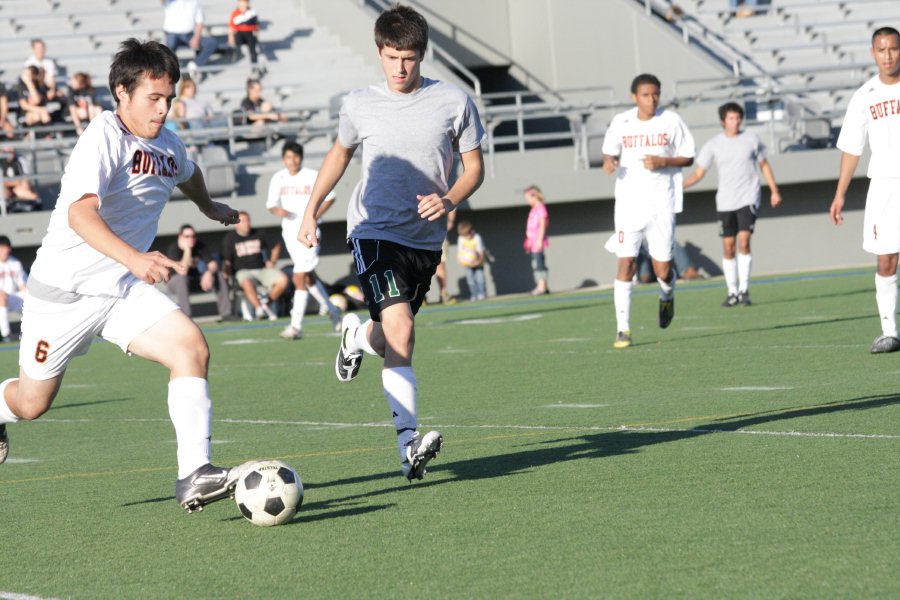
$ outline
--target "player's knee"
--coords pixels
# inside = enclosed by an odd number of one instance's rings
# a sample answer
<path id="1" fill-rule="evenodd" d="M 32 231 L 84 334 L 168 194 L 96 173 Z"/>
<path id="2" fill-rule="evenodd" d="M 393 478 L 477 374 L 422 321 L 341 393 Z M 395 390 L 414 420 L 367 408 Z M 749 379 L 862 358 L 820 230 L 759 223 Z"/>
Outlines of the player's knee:
<path id="1" fill-rule="evenodd" d="M 53 397 L 42 393 L 29 393 L 21 390 L 17 396 L 16 414 L 23 420 L 30 421 L 38 418 L 48 411 L 52 403 Z"/>

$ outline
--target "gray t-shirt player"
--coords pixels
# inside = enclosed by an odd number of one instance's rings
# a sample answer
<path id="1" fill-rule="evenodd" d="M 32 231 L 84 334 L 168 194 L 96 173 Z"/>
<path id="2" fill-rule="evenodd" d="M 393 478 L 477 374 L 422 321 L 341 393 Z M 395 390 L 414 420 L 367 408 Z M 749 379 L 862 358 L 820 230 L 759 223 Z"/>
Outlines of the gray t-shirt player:
<path id="1" fill-rule="evenodd" d="M 744 130 L 734 137 L 728 137 L 723 132 L 709 140 L 701 149 L 696 160 L 697 165 L 708 171 L 714 161 L 718 171 L 718 190 L 716 196 L 717 212 L 735 211 L 747 205 L 757 209 L 760 202 L 760 181 L 758 164 L 766 158 L 766 148 L 757 135 L 751 131 Z"/>
<path id="2" fill-rule="evenodd" d="M 484 132 L 476 107 L 466 93 L 457 86 L 423 77 L 422 87 L 408 94 L 391 92 L 385 83 L 352 91 L 344 99 L 340 113 L 338 139 L 343 146 L 353 149 L 362 144 L 362 175 L 350 199 L 347 218 L 348 238 L 387 240 L 417 249 L 439 250 L 446 235 L 446 218 L 431 222 L 419 216 L 417 195 L 446 194 L 454 163 L 454 152 L 468 152 L 480 146 Z"/>

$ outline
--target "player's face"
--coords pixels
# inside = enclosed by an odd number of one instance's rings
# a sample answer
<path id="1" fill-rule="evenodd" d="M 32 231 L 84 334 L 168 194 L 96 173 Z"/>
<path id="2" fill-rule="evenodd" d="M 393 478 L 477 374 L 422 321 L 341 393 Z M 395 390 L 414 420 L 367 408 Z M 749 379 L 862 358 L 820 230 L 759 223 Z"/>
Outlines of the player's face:
<path id="1" fill-rule="evenodd" d="M 168 76 L 155 79 L 144 76 L 129 97 L 123 85 L 119 85 L 116 90 L 119 100 L 118 107 L 116 111 L 123 122 L 133 134 L 146 139 L 154 139 L 159 135 L 164 125 L 174 94 L 174 86 Z"/>
<path id="2" fill-rule="evenodd" d="M 296 175 L 299 171 L 301 166 L 302 160 L 299 154 L 291 151 L 286 151 L 283 156 L 283 162 L 288 171 L 292 175 Z"/>
<path id="3" fill-rule="evenodd" d="M 647 120 L 651 118 L 655 115 L 659 105 L 660 95 L 660 90 L 657 85 L 650 83 L 641 83 L 638 87 L 635 93 L 632 94 L 632 99 L 638 109 L 638 115 L 641 120 Z"/>
<path id="4" fill-rule="evenodd" d="M 900 78 L 900 37 L 890 34 L 878 36 L 874 39 L 871 52 L 879 71 L 879 75 L 883 78 L 892 79 L 896 79 Z"/>
<path id="5" fill-rule="evenodd" d="M 7 245 L 0 245 L 0 261 L 4 262 L 10 257 L 11 253 L 11 247 Z"/>
<path id="6" fill-rule="evenodd" d="M 740 114 L 736 112 L 728 112 L 722 122 L 725 134 L 729 136 L 734 136 L 738 134 L 742 121 Z"/>
<path id="7" fill-rule="evenodd" d="M 421 57 L 417 51 L 409 50 L 399 50 L 386 46 L 378 51 L 385 77 L 390 90 L 399 93 L 410 93 L 419 88 L 421 84 L 420 69 Z"/>

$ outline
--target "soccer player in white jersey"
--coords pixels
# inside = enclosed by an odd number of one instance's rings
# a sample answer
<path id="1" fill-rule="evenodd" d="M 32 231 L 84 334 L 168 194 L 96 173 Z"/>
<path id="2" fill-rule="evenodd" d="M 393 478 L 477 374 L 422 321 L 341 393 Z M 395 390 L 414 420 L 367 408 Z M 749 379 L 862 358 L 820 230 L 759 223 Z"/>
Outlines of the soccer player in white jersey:
<path id="1" fill-rule="evenodd" d="M 21 312 L 22 308 L 26 283 L 25 271 L 21 262 L 11 255 L 12 248 L 10 239 L 4 235 L 0 235 L 0 342 L 7 342 L 12 341 L 9 317 L 9 311 Z"/>
<path id="2" fill-rule="evenodd" d="M 613 348 L 628 348 L 632 343 L 630 328 L 630 310 L 633 278 L 636 271 L 636 259 L 642 244 L 646 243 L 661 290 L 660 294 L 658 323 L 660 328 L 668 327 L 674 316 L 674 293 L 676 274 L 672 265 L 675 217 L 682 209 L 682 194 L 681 168 L 692 165 L 695 152 L 694 140 L 682 118 L 672 111 L 659 108 L 661 84 L 656 76 L 642 73 L 631 82 L 631 98 L 636 107 L 616 115 L 612 120 L 603 141 L 603 170 L 608 174 L 616 174 L 614 219 L 615 231 L 604 247 L 618 257 L 616 278 L 614 284 L 614 302 L 617 320 L 617 332 Z"/>
<path id="3" fill-rule="evenodd" d="M 836 226 L 842 223 L 847 191 L 864 149 L 867 137 L 871 155 L 867 174 L 870 179 L 864 214 L 863 249 L 877 256 L 877 272 L 875 276 L 876 301 L 881 321 L 882 334 L 875 339 L 870 349 L 872 353 L 894 352 L 900 349 L 896 317 L 898 292 L 897 283 L 898 252 L 900 252 L 900 33 L 892 27 L 881 27 L 872 36 L 871 54 L 878 69 L 878 74 L 863 84 L 850 99 L 836 146 L 842 151 L 837 187 L 830 209 L 831 220 Z"/>
<path id="4" fill-rule="evenodd" d="M 226 205 L 210 200 L 201 171 L 187 157 L 183 142 L 164 126 L 180 73 L 176 56 L 161 43 L 131 39 L 124 41 L 110 66 L 109 85 L 118 106 L 91 121 L 72 151 L 63 176 L 59 196 L 29 278 L 24 305 L 19 377 L 0 382 L 0 463 L 5 459 L 10 445 L 5 426 L 21 419 L 32 420 L 47 412 L 57 394 L 70 360 L 87 352 L 96 335 L 127 352 L 159 363 L 169 369 L 168 409 L 176 433 L 178 473 L 176 500 L 189 511 L 229 495 L 235 486 L 237 470 L 210 465 L 211 403 L 208 393 L 208 345 L 199 327 L 153 284 L 169 280 L 170 270 L 185 274 L 186 267 L 158 252 L 148 251 L 156 235 L 159 217 L 177 185 L 208 219 L 228 225 L 237 222 L 237 212 Z"/>
<path id="5" fill-rule="evenodd" d="M 341 344 L 335 364 L 339 381 L 350 381 L 357 375 L 364 352 L 383 357 L 382 383 L 395 426 L 402 473 L 410 480 L 423 478 L 426 464 L 442 449 L 443 436 L 434 430 L 420 437 L 417 428 L 417 382 L 412 365 L 415 316 L 424 299 L 440 259 L 441 246 L 447 232 L 446 215 L 476 191 L 483 179 L 483 159 L 480 145 L 485 134 L 473 101 L 459 87 L 420 76 L 420 67 L 428 42 L 428 23 L 417 11 L 397 4 L 381 14 L 375 23 L 375 41 L 386 82 L 353 91 L 345 98 L 340 113 L 337 139 L 323 161 L 298 237 L 311 248 L 318 244 L 316 216 L 323 201 L 343 174 L 356 149 L 362 145 L 362 175 L 348 205 L 348 238 L 371 319 L 362 324 L 354 313 L 343 318 Z M 452 187 L 449 183 L 455 153 L 459 153 L 462 170 Z"/>
<path id="6" fill-rule="evenodd" d="M 771 207 L 775 208 L 781 204 L 782 199 L 766 156 L 766 147 L 754 132 L 740 129 L 745 114 L 743 109 L 738 103 L 728 102 L 719 107 L 718 112 L 723 131 L 704 144 L 697 156 L 697 166 L 693 173 L 684 179 L 685 190 L 700 181 L 715 162 L 718 172 L 718 187 L 716 197 L 719 231 L 723 244 L 723 271 L 727 289 L 727 295 L 721 306 L 751 305 L 749 284 L 752 260 L 750 239 L 754 230 L 761 199 L 759 174 L 760 170 L 769 186 Z"/>
<path id="7" fill-rule="evenodd" d="M 306 209 L 318 171 L 303 167 L 303 145 L 287 140 L 282 147 L 282 157 L 285 167 L 274 174 L 270 182 L 266 206 L 271 213 L 282 218 L 282 237 L 293 262 L 293 283 L 295 288 L 290 323 L 280 334 L 282 338 L 292 340 L 302 338 L 302 325 L 310 294 L 326 310 L 336 331 L 340 331 L 341 312 L 330 300 L 324 287 L 315 275 L 315 269 L 319 262 L 319 246 L 311 248 L 297 240 L 303 215 Z M 325 199 L 316 217 L 320 219 L 330 207 L 335 197 L 333 191 Z"/>

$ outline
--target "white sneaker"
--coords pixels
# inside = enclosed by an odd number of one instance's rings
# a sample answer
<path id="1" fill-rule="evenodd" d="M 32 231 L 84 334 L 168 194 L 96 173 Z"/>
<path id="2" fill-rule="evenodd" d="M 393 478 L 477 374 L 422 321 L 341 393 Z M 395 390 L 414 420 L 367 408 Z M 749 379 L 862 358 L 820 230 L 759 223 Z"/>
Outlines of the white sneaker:
<path id="1" fill-rule="evenodd" d="M 355 378 L 358 374 L 363 356 L 363 351 L 351 352 L 346 348 L 346 340 L 348 335 L 355 334 L 355 332 L 360 325 L 360 318 L 354 313 L 347 313 L 343 318 L 341 324 L 341 341 L 338 354 L 336 359 L 335 370 L 337 378 L 342 382 L 348 382 Z"/>
<path id="2" fill-rule="evenodd" d="M 302 331 L 299 329 L 289 324 L 287 327 L 280 332 L 279 336 L 284 339 L 289 340 L 297 340 L 302 338 Z"/>
<path id="3" fill-rule="evenodd" d="M 401 464 L 401 469 L 405 477 L 410 481 L 417 479 L 421 480 L 426 473 L 426 465 L 431 460 L 440 452 L 443 446 L 443 438 L 439 431 L 430 431 L 421 438 L 415 437 L 406 447 L 406 458 Z"/>

